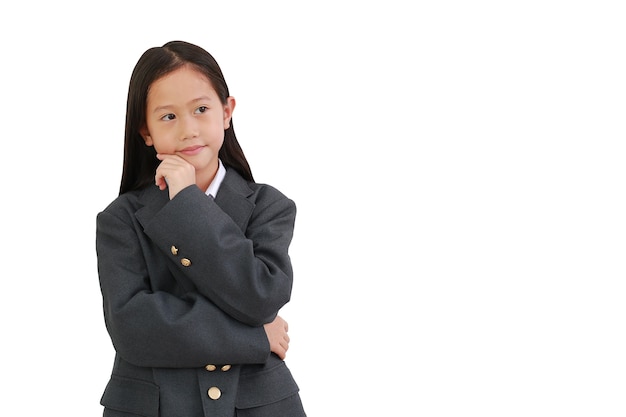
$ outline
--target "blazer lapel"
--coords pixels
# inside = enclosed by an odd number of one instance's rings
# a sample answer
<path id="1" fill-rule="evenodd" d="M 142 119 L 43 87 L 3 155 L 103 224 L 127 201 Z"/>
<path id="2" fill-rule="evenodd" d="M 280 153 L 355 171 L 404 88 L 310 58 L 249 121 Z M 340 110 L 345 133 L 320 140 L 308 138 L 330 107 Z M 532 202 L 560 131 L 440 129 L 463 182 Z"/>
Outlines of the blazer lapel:
<path id="1" fill-rule="evenodd" d="M 245 232 L 249 219 L 255 206 L 249 197 L 253 194 L 253 190 L 249 186 L 247 182 L 232 168 L 227 168 L 227 173 L 219 189 L 215 199 L 216 204 L 225 212 L 230 216 L 243 232 Z"/>
<path id="2" fill-rule="evenodd" d="M 145 229 L 146 225 L 169 200 L 169 195 L 167 189 L 162 191 L 155 186 L 153 187 L 147 187 L 138 199 L 142 207 L 137 210 L 135 214 L 136 218 Z"/>

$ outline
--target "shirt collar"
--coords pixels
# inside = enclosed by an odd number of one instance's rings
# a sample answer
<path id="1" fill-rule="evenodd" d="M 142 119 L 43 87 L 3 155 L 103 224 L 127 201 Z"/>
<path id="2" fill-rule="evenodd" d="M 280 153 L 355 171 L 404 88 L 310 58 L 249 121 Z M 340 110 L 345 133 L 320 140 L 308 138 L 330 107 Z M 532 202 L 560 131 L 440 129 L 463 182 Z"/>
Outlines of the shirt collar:
<path id="1" fill-rule="evenodd" d="M 205 192 L 208 196 L 215 197 L 224 178 L 226 173 L 226 170 L 220 159 L 218 159 L 218 170 L 213 180 Z"/>

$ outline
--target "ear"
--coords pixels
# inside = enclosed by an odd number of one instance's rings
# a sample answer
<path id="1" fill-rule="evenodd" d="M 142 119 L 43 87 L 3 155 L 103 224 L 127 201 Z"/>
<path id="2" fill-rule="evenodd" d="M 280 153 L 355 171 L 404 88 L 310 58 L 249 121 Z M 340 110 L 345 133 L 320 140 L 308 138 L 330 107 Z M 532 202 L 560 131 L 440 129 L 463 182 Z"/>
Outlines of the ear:
<path id="1" fill-rule="evenodd" d="M 147 146 L 153 146 L 153 142 L 148 130 L 146 126 L 142 127 L 139 132 L 142 137 L 144 141 Z"/>
<path id="2" fill-rule="evenodd" d="M 225 130 L 229 128 L 230 127 L 230 123 L 232 116 L 236 103 L 236 102 L 234 98 L 235 97 L 229 96 L 226 103 L 223 107 L 224 107 L 224 128 Z"/>

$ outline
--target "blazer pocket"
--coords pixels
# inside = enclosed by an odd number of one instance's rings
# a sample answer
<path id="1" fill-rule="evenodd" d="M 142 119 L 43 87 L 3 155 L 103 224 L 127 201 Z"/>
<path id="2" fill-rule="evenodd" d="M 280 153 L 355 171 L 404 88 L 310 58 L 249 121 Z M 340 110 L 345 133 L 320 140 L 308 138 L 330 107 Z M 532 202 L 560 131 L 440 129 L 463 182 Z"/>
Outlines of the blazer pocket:
<path id="1" fill-rule="evenodd" d="M 284 362 L 280 361 L 276 366 L 256 372 L 246 373 L 241 373 L 239 383 L 238 393 L 235 406 L 239 409 L 243 409 L 261 406 L 273 403 L 284 399 L 298 392 L 299 388 L 296 383 L 290 371 Z"/>
<path id="2" fill-rule="evenodd" d="M 100 403 L 106 408 L 147 417 L 158 417 L 159 411 L 159 387 L 152 383 L 135 379 L 113 375 L 106 387 Z"/>

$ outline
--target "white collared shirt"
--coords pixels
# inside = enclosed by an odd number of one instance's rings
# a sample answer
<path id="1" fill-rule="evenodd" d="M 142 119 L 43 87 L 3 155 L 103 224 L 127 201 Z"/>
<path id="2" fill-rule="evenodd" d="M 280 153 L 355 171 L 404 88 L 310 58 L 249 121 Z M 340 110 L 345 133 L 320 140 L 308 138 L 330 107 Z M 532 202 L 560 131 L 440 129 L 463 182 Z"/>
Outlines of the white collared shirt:
<path id="1" fill-rule="evenodd" d="M 218 159 L 219 167 L 218 165 L 218 170 L 213 180 L 205 192 L 207 196 L 215 197 L 224 178 L 226 173 L 226 170 L 220 159 Z"/>

